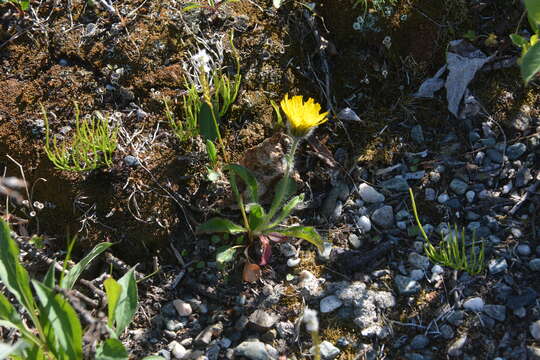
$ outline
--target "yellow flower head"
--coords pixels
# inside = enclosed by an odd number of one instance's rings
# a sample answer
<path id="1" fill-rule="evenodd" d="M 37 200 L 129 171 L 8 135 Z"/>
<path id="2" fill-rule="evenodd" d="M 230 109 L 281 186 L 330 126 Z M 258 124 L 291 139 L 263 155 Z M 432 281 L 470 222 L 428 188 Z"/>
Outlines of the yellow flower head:
<path id="1" fill-rule="evenodd" d="M 288 121 L 290 135 L 294 137 L 303 137 L 309 134 L 310 130 L 327 121 L 328 112 L 320 114 L 321 108 L 320 104 L 314 102 L 314 99 L 310 98 L 305 103 L 302 96 L 293 96 L 290 100 L 287 94 L 280 104 L 287 117 Z"/>

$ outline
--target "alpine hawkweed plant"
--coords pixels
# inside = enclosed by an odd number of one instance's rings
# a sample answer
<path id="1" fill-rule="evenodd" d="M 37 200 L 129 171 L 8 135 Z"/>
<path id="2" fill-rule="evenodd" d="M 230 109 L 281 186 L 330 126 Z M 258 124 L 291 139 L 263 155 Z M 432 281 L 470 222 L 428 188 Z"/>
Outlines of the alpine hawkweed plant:
<path id="1" fill-rule="evenodd" d="M 234 260 L 237 248 L 246 248 L 245 252 L 247 260 L 244 270 L 244 281 L 256 281 L 260 273 L 260 266 L 264 266 L 269 262 L 271 255 L 271 242 L 283 242 L 290 238 L 299 238 L 309 241 L 321 250 L 323 246 L 323 242 L 317 231 L 312 227 L 298 225 L 294 226 L 288 226 L 282 225 L 292 212 L 304 199 L 304 194 L 293 196 L 296 191 L 296 186 L 290 175 L 294 168 L 294 156 L 301 140 L 308 136 L 315 127 L 327 121 L 327 113 L 321 113 L 321 106 L 309 98 L 305 103 L 300 95 L 289 99 L 287 94 L 281 103 L 281 108 L 285 113 L 287 120 L 288 132 L 292 139 L 291 148 L 285 156 L 286 166 L 283 178 L 277 183 L 273 200 L 268 213 L 259 202 L 259 193 L 257 180 L 247 168 L 236 164 L 232 164 L 225 167 L 229 174 L 229 181 L 240 210 L 242 217 L 243 225 L 238 225 L 227 219 L 221 218 L 212 218 L 198 227 L 198 233 L 224 233 L 240 235 L 247 235 L 247 244 L 232 246 L 224 246 L 219 249 L 216 258 L 219 265 Z M 260 259 L 255 264 L 249 257 L 249 249 L 257 239 L 260 243 L 261 253 Z M 247 203 L 237 184 L 237 177 L 240 177 L 247 187 Z"/>

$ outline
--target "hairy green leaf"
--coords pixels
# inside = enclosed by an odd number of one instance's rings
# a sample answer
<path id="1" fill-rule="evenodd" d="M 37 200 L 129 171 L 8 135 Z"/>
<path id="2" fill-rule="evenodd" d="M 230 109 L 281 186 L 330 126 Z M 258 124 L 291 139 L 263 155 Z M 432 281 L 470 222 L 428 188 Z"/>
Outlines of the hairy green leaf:
<path id="1" fill-rule="evenodd" d="M 72 289 L 76 282 L 79 277 L 82 273 L 95 258 L 114 244 L 108 242 L 104 242 L 97 245 L 77 264 L 70 269 L 61 282 L 60 287 L 67 289 Z"/>
<path id="2" fill-rule="evenodd" d="M 118 280 L 118 284 L 121 286 L 121 292 L 116 309 L 115 320 L 116 318 L 116 324 L 115 331 L 118 336 L 126 329 L 132 320 L 137 310 L 138 300 L 138 295 L 137 284 L 134 273 L 136 268 L 131 268 L 123 277 Z"/>
<path id="3" fill-rule="evenodd" d="M 56 294 L 49 288 L 39 281 L 31 280 L 41 305 L 40 317 L 48 320 L 53 328 L 60 347 L 69 359 L 82 359 L 82 328 L 76 312 L 68 302 L 60 294 Z"/>
<path id="4" fill-rule="evenodd" d="M 120 340 L 110 338 L 101 343 L 96 349 L 95 360 L 126 360 L 130 356 Z"/>
<path id="5" fill-rule="evenodd" d="M 250 229 L 253 231 L 259 230 L 261 227 L 265 226 L 265 220 L 266 214 L 263 207 L 259 204 L 250 204 L 249 209 L 249 215 L 248 220 Z"/>
<path id="6" fill-rule="evenodd" d="M 521 74 L 526 84 L 540 71 L 540 42 L 538 42 L 530 48 L 522 58 L 521 69 Z"/>
<path id="7" fill-rule="evenodd" d="M 319 251 L 323 249 L 324 244 L 322 239 L 314 227 L 296 226 L 278 230 L 276 231 L 286 236 L 299 238 L 306 240 L 314 245 L 318 247 Z"/>
<path id="8" fill-rule="evenodd" d="M 113 328 L 114 326 L 115 316 L 117 307 L 122 291 L 122 286 L 118 284 L 118 282 L 111 277 L 109 277 L 104 281 L 104 285 L 107 296 L 108 316 L 108 323 L 109 327 Z"/>
<path id="9" fill-rule="evenodd" d="M 211 107 L 207 103 L 203 102 L 198 116 L 199 121 L 200 133 L 205 140 L 209 140 L 215 142 L 218 138 L 218 134 L 219 130 L 216 126 L 216 123 L 220 123 L 219 122 L 218 114 L 213 115 Z M 216 116 L 216 122 L 214 122 L 213 116 Z"/>
<path id="10" fill-rule="evenodd" d="M 225 233 L 236 234 L 246 232 L 245 228 L 232 222 L 229 220 L 223 218 L 219 218 L 215 217 L 217 218 L 213 218 L 202 224 L 197 228 L 197 233 Z"/>

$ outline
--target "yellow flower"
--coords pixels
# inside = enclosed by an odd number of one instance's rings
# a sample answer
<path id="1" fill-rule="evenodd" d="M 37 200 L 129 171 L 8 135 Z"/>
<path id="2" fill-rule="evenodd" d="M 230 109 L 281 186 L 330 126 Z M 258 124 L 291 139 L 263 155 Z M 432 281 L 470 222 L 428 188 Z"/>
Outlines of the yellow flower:
<path id="1" fill-rule="evenodd" d="M 311 98 L 309 98 L 305 103 L 302 96 L 293 96 L 290 100 L 287 94 L 280 104 L 287 117 L 289 126 L 290 135 L 294 137 L 303 137 L 309 134 L 310 130 L 319 125 L 327 121 L 328 112 L 320 113 L 322 107 Z"/>

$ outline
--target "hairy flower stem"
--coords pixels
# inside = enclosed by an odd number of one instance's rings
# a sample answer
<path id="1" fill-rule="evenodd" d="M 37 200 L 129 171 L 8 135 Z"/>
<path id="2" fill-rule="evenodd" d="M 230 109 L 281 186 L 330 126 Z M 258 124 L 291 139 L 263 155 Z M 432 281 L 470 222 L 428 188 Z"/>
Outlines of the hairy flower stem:
<path id="1" fill-rule="evenodd" d="M 312 340 L 312 344 L 313 342 L 315 352 L 314 353 L 314 360 L 321 360 L 320 347 L 320 341 L 319 332 L 317 331 L 312 331 L 311 334 Z"/>
<path id="2" fill-rule="evenodd" d="M 300 141 L 302 139 L 299 137 L 293 137 L 291 147 L 289 151 L 285 156 L 286 162 L 286 166 L 284 175 L 283 180 L 277 190 L 275 200 L 271 209 L 267 216 L 267 220 L 271 220 L 274 216 L 287 196 L 287 191 L 291 180 L 290 176 L 294 168 L 294 157 Z"/>

